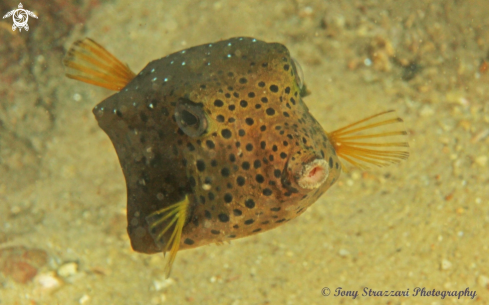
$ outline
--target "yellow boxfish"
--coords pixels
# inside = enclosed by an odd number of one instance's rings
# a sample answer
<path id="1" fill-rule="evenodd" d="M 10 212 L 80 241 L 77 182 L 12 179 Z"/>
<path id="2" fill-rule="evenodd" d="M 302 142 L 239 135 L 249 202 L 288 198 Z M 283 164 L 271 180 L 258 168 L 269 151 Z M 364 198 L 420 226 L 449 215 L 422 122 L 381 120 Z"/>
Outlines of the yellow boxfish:
<path id="1" fill-rule="evenodd" d="M 370 165 L 381 166 L 398 163 L 408 157 L 405 129 L 394 125 L 402 122 L 392 110 L 377 114 L 330 133 L 325 132 L 309 111 L 303 100 L 305 93 L 302 70 L 283 44 L 264 42 L 253 38 L 239 37 L 185 49 L 151 62 L 137 75 L 97 43 L 88 38 L 75 42 L 64 59 L 68 77 L 118 91 L 94 107 L 93 112 L 100 126 L 110 138 L 117 152 L 127 185 L 127 230 L 134 250 L 143 253 L 170 252 L 166 270 L 168 276 L 178 250 L 193 248 L 212 243 L 220 243 L 270 230 L 293 219 L 301 214 L 338 180 L 342 167 L 339 157 L 354 166 L 364 169 Z"/>

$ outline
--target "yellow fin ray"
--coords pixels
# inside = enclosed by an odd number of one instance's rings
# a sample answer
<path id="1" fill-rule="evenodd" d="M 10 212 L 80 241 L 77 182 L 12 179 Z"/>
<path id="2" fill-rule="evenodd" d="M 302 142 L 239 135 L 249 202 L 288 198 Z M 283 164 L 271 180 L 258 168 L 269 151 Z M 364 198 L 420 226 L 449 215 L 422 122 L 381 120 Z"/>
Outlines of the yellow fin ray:
<path id="1" fill-rule="evenodd" d="M 94 41 L 88 38 L 74 42 L 63 60 L 63 63 L 67 70 L 66 75 L 67 77 L 91 84 L 106 88 L 112 90 L 120 90 L 128 84 L 136 75 L 130 69 L 104 48 Z"/>
<path id="2" fill-rule="evenodd" d="M 184 199 L 181 201 L 159 210 L 152 213 L 146 219 L 149 225 L 149 231 L 158 230 L 153 237 L 158 244 L 165 234 L 171 229 L 171 234 L 165 245 L 164 252 L 171 251 L 165 267 L 165 273 L 168 278 L 171 272 L 172 266 L 180 246 L 181 237 L 183 230 L 183 228 L 186 222 L 189 204 L 189 199 L 187 194 Z M 170 221 L 164 224 L 163 228 L 159 230 L 159 226 L 170 219 Z"/>
<path id="3" fill-rule="evenodd" d="M 366 118 L 341 128 L 330 133 L 328 135 L 336 151 L 337 155 L 355 167 L 362 169 L 368 169 L 373 165 L 379 167 L 384 167 L 393 164 L 397 164 L 409 157 L 407 137 L 408 134 L 403 125 L 403 120 L 397 116 L 393 110 L 389 110 Z"/>

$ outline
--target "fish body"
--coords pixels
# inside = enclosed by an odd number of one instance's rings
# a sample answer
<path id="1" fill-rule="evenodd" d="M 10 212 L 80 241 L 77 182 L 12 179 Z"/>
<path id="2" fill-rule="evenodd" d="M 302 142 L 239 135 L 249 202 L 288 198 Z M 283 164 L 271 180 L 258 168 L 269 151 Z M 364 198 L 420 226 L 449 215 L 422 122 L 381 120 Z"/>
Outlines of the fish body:
<path id="1" fill-rule="evenodd" d="M 276 43 L 267 43 L 253 38 L 239 37 L 186 49 L 151 62 L 136 76 L 117 64 L 107 64 L 118 68 L 104 70 L 109 77 L 79 64 L 82 52 L 103 53 L 94 42 L 88 41 L 77 44 L 65 60 L 65 66 L 77 70 L 68 76 L 102 86 L 121 90 L 96 106 L 93 111 L 100 126 L 110 138 L 117 152 L 126 180 L 128 196 L 127 211 L 128 231 L 133 249 L 139 252 L 152 253 L 172 250 L 173 260 L 176 251 L 241 238 L 272 229 L 299 216 L 339 179 L 342 167 L 337 151 L 353 147 L 340 136 L 350 135 L 351 125 L 338 134 L 326 132 L 310 113 L 302 98 L 303 84 L 300 68 L 284 45 Z M 407 156 L 400 154 L 391 156 L 391 164 Z M 100 58 L 100 53 L 90 63 L 99 67 L 95 59 Z M 113 62 L 108 54 L 104 62 Z M 372 128 L 367 126 L 354 131 Z"/>

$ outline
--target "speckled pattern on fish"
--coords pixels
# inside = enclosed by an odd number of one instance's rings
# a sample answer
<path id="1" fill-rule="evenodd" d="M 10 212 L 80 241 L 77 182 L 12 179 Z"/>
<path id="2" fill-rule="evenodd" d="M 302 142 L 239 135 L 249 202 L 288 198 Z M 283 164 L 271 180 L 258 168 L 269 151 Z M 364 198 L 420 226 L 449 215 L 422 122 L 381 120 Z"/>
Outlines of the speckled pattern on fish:
<path id="1" fill-rule="evenodd" d="M 191 48 L 152 62 L 119 93 L 99 104 L 94 110 L 100 125 L 112 139 L 121 160 L 128 186 L 128 208 L 129 232 L 135 248 L 146 252 L 148 236 L 146 216 L 166 205 L 182 200 L 186 193 L 190 193 L 190 210 L 187 223 L 184 228 L 181 249 L 242 237 L 271 229 L 299 215 L 336 181 L 339 175 L 339 163 L 333 149 L 320 125 L 309 113 L 299 94 L 300 90 L 296 71 L 287 49 L 281 44 L 270 44 L 251 38 L 237 38 Z M 305 189 L 294 183 L 291 169 L 316 159 L 328 159 L 330 174 L 321 188 Z M 207 116 L 208 128 L 201 136 L 191 137 L 181 130 L 174 120 L 175 107 L 181 104 L 190 105 L 196 117 Z M 150 251 L 161 251 L 161 247 L 149 242 Z M 145 241 L 141 250 L 139 241 Z"/>

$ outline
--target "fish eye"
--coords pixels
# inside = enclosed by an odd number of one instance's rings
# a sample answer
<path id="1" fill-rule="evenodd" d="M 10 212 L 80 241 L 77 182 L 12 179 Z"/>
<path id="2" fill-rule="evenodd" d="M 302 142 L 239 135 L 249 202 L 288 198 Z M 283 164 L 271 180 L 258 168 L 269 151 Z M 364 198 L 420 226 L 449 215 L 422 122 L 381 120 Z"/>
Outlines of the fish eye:
<path id="1" fill-rule="evenodd" d="M 304 85 L 304 74 L 302 68 L 298 62 L 295 58 L 292 58 L 292 65 L 295 71 L 295 76 L 297 84 L 298 84 L 301 91 Z"/>
<path id="2" fill-rule="evenodd" d="M 180 129 L 187 135 L 194 138 L 199 137 L 207 131 L 208 123 L 206 115 L 204 111 L 202 103 L 196 103 L 190 100 L 184 98 L 180 98 L 177 103 L 174 114 L 176 122 Z"/>

